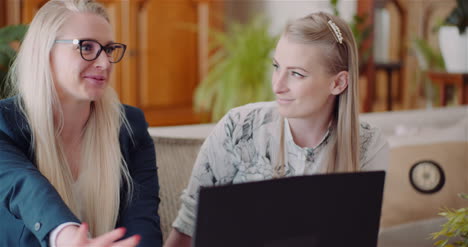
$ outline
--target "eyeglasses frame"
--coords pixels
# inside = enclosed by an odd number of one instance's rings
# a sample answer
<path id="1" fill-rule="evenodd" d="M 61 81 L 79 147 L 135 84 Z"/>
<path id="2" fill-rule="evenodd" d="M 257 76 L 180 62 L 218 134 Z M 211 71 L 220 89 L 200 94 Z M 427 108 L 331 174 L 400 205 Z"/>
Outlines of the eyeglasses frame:
<path id="1" fill-rule="evenodd" d="M 109 60 L 110 63 L 117 63 L 121 61 L 125 54 L 126 49 L 127 47 L 126 45 L 121 43 L 117 43 L 113 42 L 104 46 L 97 41 L 96 40 L 88 39 L 74 39 L 70 40 L 55 40 L 55 43 L 70 43 L 75 45 L 79 45 L 79 48 L 81 48 L 81 47 L 83 42 L 88 41 L 96 42 L 100 47 L 100 49 L 96 54 L 95 58 L 91 59 L 87 59 L 83 56 L 82 51 L 81 49 L 80 50 L 80 56 L 86 61 L 93 61 L 95 60 L 99 57 L 101 53 L 107 46 L 115 44 L 122 45 L 123 49 L 121 57 L 116 61 L 113 62 Z"/>

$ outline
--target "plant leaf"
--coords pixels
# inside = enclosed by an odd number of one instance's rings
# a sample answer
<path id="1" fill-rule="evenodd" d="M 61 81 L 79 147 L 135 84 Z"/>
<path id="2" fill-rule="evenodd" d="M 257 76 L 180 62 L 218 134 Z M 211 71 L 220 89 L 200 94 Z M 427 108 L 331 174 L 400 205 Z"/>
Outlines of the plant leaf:
<path id="1" fill-rule="evenodd" d="M 458 30 L 461 35 L 464 34 L 466 29 L 468 25 L 468 1 L 466 0 L 457 0 L 457 5 L 447 17 L 444 24 L 457 26 Z"/>
<path id="2" fill-rule="evenodd" d="M 264 17 L 257 17 L 244 24 L 235 22 L 230 25 L 227 32 L 222 32 L 215 30 L 211 30 L 210 33 L 212 40 L 210 47 L 216 50 L 209 59 L 209 71 L 205 78 L 201 81 L 195 91 L 194 102 L 194 108 L 198 111 L 211 111 L 212 115 L 212 121 L 218 121 L 229 109 L 248 103 L 273 99 L 273 94 L 270 85 L 270 74 L 271 60 L 270 56 L 278 38 L 270 34 L 268 22 Z"/>
<path id="3" fill-rule="evenodd" d="M 16 55 L 16 51 L 12 48 L 10 44 L 15 41 L 21 41 L 26 33 L 28 26 L 26 25 L 15 25 L 13 26 L 7 26 L 0 29 L 0 99 L 11 96 L 13 90 L 12 89 L 10 82 L 7 81 L 8 70 L 9 70 L 11 63 Z"/>
<path id="4" fill-rule="evenodd" d="M 1 28 L 0 29 L 0 42 L 1 44 L 8 43 L 15 41 L 21 41 L 27 31 L 28 27 L 29 26 L 25 25 L 19 24 L 21 25 L 12 25 Z"/>

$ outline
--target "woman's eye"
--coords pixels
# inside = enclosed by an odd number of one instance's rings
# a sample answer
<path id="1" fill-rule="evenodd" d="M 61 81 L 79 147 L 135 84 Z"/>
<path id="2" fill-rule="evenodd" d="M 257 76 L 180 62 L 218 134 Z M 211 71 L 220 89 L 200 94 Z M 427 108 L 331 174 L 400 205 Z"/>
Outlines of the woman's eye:
<path id="1" fill-rule="evenodd" d="M 80 49 L 82 50 L 80 51 L 84 51 L 87 52 L 92 51 L 93 48 L 92 45 L 82 44 L 84 45 L 81 45 Z"/>
<path id="2" fill-rule="evenodd" d="M 304 75 L 294 71 L 291 72 L 292 76 L 300 78 L 304 78 L 305 76 Z"/>
<path id="3" fill-rule="evenodd" d="M 275 70 L 277 70 L 279 66 L 277 65 L 279 64 L 274 64 L 273 62 L 272 66 L 273 66 Z"/>
<path id="4" fill-rule="evenodd" d="M 107 47 L 105 48 L 105 52 L 108 54 L 112 54 L 112 52 L 117 48 L 110 46 L 112 47 Z"/>

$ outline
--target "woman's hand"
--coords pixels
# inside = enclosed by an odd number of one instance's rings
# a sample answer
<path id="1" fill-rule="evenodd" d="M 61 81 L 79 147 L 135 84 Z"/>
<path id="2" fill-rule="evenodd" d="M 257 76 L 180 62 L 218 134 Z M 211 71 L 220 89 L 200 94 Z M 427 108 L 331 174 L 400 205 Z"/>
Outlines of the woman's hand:
<path id="1" fill-rule="evenodd" d="M 119 241 L 118 240 L 124 236 L 125 232 L 125 228 L 118 228 L 102 235 L 92 239 L 88 238 L 88 226 L 86 223 L 82 223 L 79 227 L 74 225 L 68 226 L 61 230 L 57 236 L 56 241 L 56 247 L 68 246 L 80 246 L 84 247 L 89 246 L 98 247 L 102 246 L 111 247 L 136 247 L 139 242 L 140 242 L 141 238 L 139 235 L 135 235 L 126 239 Z"/>
<path id="2" fill-rule="evenodd" d="M 181 233 L 175 229 L 172 229 L 172 230 L 164 246 L 165 247 L 189 247 L 191 246 L 192 238 L 189 236 L 182 233 Z"/>

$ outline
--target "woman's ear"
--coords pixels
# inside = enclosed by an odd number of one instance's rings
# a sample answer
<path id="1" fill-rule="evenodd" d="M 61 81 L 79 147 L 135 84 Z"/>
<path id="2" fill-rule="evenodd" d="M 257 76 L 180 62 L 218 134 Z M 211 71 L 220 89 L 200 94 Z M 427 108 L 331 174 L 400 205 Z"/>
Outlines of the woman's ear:
<path id="1" fill-rule="evenodd" d="M 348 72 L 346 71 L 341 71 L 335 76 L 330 86 L 330 90 L 331 94 L 335 95 L 339 95 L 340 94 L 347 88 L 348 84 Z"/>

